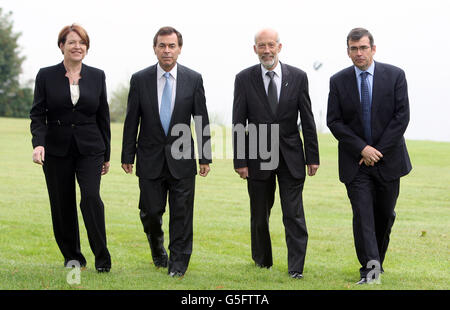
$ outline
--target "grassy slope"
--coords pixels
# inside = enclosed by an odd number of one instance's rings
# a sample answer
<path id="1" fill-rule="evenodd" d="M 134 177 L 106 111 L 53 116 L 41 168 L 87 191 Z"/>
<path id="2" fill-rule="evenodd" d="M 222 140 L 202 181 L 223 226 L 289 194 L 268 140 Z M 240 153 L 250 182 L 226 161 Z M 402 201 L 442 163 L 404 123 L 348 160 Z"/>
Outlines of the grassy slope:
<path id="1" fill-rule="evenodd" d="M 449 289 L 449 265 L 450 159 L 450 143 L 407 141 L 414 170 L 401 181 L 401 191 L 396 210 L 397 218 L 392 233 L 381 285 L 360 288 L 352 284 L 358 279 L 358 264 L 353 244 L 351 208 L 343 185 L 337 179 L 337 143 L 331 135 L 320 135 L 321 166 L 317 176 L 307 179 L 304 192 L 304 204 L 309 236 L 309 241 L 303 280 L 298 281 L 288 278 L 285 240 L 278 197 L 272 210 L 271 229 L 274 263 L 272 270 L 261 270 L 253 265 L 250 252 L 249 209 L 245 182 L 240 180 L 233 170 L 231 159 L 218 159 L 214 161 L 210 175 L 206 179 L 197 177 L 196 200 L 194 215 L 194 249 L 187 275 L 181 280 L 168 277 L 165 269 L 156 269 L 151 263 L 150 251 L 139 218 L 137 205 L 139 192 L 136 177 L 124 174 L 120 167 L 121 124 L 112 124 L 112 170 L 102 181 L 102 197 L 105 203 L 108 242 L 113 261 L 113 268 L 110 274 L 97 274 L 93 267 L 94 261 L 79 212 L 82 249 L 88 261 L 88 268 L 82 272 L 80 285 L 70 285 L 66 283 L 67 270 L 62 267 L 63 261 L 53 236 L 45 182 L 41 168 L 32 163 L 28 120 L 0 118 L 0 164 L 0 289 L 238 289 L 263 289 L 286 290 L 311 289 Z M 163 223 L 166 233 L 169 219 L 166 212 Z M 217 135 L 214 141 L 221 141 Z"/>

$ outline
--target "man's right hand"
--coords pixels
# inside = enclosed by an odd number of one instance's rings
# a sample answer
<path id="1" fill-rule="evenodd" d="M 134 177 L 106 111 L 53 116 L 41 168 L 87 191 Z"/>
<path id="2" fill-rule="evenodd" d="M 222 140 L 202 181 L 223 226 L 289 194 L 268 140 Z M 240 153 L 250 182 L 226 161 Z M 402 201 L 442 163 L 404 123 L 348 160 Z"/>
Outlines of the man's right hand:
<path id="1" fill-rule="evenodd" d="M 121 165 L 123 170 L 128 174 L 132 174 L 133 172 L 133 164 L 126 164 L 122 163 L 122 165 Z"/>
<path id="2" fill-rule="evenodd" d="M 37 164 L 42 165 L 45 160 L 45 148 L 42 146 L 38 146 L 34 148 L 32 156 L 33 162 Z"/>
<path id="3" fill-rule="evenodd" d="M 238 168 L 234 170 L 239 174 L 239 176 L 243 179 L 247 179 L 248 177 L 248 167 L 241 167 L 243 168 Z"/>
<path id="4" fill-rule="evenodd" d="M 383 154 L 376 149 L 369 145 L 367 145 L 361 152 L 362 158 L 359 163 L 360 166 L 363 162 L 368 166 L 374 166 L 374 164 L 378 162 L 383 156 Z"/>

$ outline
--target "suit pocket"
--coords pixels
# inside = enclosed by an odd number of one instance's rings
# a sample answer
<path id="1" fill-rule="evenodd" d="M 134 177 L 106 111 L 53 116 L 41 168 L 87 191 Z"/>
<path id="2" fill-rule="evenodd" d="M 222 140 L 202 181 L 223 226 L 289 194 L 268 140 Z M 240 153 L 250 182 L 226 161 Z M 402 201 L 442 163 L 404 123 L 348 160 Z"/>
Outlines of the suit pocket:
<path id="1" fill-rule="evenodd" d="M 75 138 L 77 142 L 77 146 L 82 154 L 100 154 L 106 150 L 105 142 L 97 126 L 95 125 L 81 125 L 83 126 L 78 126 L 73 130 Z"/>

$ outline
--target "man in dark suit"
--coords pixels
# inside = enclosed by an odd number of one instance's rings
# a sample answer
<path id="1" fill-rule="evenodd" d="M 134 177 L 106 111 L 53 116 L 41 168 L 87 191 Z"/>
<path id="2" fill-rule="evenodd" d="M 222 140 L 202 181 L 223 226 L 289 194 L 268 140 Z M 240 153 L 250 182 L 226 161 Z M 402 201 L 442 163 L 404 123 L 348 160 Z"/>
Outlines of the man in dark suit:
<path id="1" fill-rule="evenodd" d="M 395 218 L 394 208 L 399 194 L 399 178 L 409 173 L 411 165 L 403 135 L 409 122 L 409 105 L 406 80 L 404 71 L 394 66 L 373 61 L 373 57 L 376 51 L 372 35 L 365 28 L 354 28 L 347 37 L 347 52 L 354 65 L 339 72 L 331 77 L 327 116 L 327 124 L 332 133 L 339 142 L 339 172 L 340 180 L 345 183 L 353 211 L 353 229 L 355 245 L 358 258 L 361 264 L 359 284 L 365 284 L 378 277 L 383 271 L 382 267 L 389 241 L 390 232 Z"/>
<path id="2" fill-rule="evenodd" d="M 141 220 L 149 242 L 154 264 L 158 267 L 168 267 L 169 276 L 183 276 L 187 269 L 192 251 L 193 229 L 193 214 L 196 165 L 190 126 L 191 118 L 195 116 L 197 141 L 199 152 L 200 175 L 206 177 L 210 169 L 211 157 L 208 128 L 209 122 L 202 79 L 201 75 L 177 63 L 177 59 L 183 44 L 181 33 L 171 27 L 163 27 L 155 35 L 153 45 L 159 63 L 134 74 L 131 79 L 126 119 L 124 125 L 122 155 L 122 167 L 126 173 L 132 173 L 135 154 L 137 159 L 136 174 L 139 178 L 140 196 L 139 207 Z M 170 211 L 169 232 L 169 259 L 164 246 L 164 234 L 162 228 L 162 216 L 165 210 L 168 195 Z M 137 139 L 139 125 L 139 135 Z"/>
<path id="3" fill-rule="evenodd" d="M 279 62 L 278 55 L 282 48 L 277 31 L 266 29 L 256 33 L 254 49 L 261 63 L 241 71 L 236 77 L 233 108 L 234 168 L 241 178 L 246 179 L 250 201 L 251 217 L 251 239 L 252 257 L 258 267 L 270 268 L 273 264 L 269 226 L 269 218 L 274 199 L 277 176 L 279 186 L 288 253 L 288 273 L 293 278 L 302 278 L 308 237 L 303 210 L 302 193 L 305 177 L 305 163 L 308 168 L 308 175 L 314 176 L 319 166 L 319 156 L 317 134 L 309 96 L 307 75 L 302 70 Z M 299 112 L 304 140 L 304 150 L 297 123 Z"/>

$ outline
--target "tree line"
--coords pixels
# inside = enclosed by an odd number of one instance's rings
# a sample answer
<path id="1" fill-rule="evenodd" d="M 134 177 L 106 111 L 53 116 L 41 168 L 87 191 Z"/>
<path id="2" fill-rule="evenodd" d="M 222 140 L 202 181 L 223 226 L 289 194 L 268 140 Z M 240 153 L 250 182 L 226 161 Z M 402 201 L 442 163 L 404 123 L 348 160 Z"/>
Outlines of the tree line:
<path id="1" fill-rule="evenodd" d="M 25 57 L 19 55 L 19 46 L 17 41 L 21 34 L 13 32 L 13 23 L 11 20 L 11 12 L 4 14 L 2 8 L 0 8 L 0 116 L 13 117 L 28 117 L 33 98 L 33 93 L 32 88 L 27 85 L 21 85 L 19 81 L 19 76 L 21 72 L 21 67 Z"/>
<path id="2" fill-rule="evenodd" d="M 12 12 L 4 13 L 0 7 L 0 116 L 5 117 L 9 117 L 28 118 L 33 100 L 33 90 L 32 85 L 33 81 L 30 81 L 24 85 L 20 84 L 19 77 L 22 71 L 22 64 L 27 57 L 20 55 L 20 48 L 18 40 L 22 33 L 13 31 Z M 126 112 L 129 87 L 128 83 L 123 83 L 114 90 L 109 98 L 110 118 L 112 122 L 123 122 L 125 118 Z M 220 124 L 224 124 L 222 117 L 216 113 L 210 113 L 210 122 Z"/>

